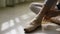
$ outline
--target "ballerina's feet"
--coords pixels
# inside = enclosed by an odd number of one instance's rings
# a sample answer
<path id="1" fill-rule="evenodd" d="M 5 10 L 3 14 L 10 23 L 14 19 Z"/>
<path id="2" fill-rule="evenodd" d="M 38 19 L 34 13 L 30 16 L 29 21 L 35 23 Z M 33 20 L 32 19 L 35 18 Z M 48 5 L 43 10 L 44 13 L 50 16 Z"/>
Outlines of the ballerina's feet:
<path id="1" fill-rule="evenodd" d="M 31 22 L 30 24 L 26 25 L 25 29 L 24 29 L 26 33 L 29 33 L 33 31 L 39 27 L 41 27 L 41 24 L 40 24 L 35 21 Z"/>

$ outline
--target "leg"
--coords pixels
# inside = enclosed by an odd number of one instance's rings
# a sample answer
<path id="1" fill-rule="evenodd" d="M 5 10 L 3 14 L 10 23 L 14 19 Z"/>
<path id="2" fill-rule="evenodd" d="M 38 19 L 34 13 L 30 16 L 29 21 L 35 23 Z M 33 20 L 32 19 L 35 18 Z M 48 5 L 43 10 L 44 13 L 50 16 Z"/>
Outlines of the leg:
<path id="1" fill-rule="evenodd" d="M 26 32 L 30 32 L 34 30 L 39 26 L 41 26 L 41 23 L 44 16 L 46 12 L 50 10 L 54 4 L 55 6 L 57 1 L 58 0 L 47 0 L 47 1 L 43 7 L 42 10 L 40 10 L 37 17 L 35 17 L 37 18 L 32 21 L 32 25 L 31 23 L 30 26 L 26 28 L 25 29 Z"/>
<path id="2" fill-rule="evenodd" d="M 45 4 L 42 3 L 31 3 L 30 7 L 31 11 L 32 11 L 36 14 L 38 14 L 40 10 L 41 10 L 43 5 Z"/>
<path id="3" fill-rule="evenodd" d="M 35 22 L 36 19 L 35 18 L 31 21 L 30 25 L 29 23 L 25 29 L 26 32 L 30 32 L 37 28 L 37 27 L 42 26 L 40 24 Z M 38 14 L 41 9 L 41 8 L 43 5 L 43 3 L 31 3 L 30 8 L 34 13 Z"/>
<path id="4" fill-rule="evenodd" d="M 46 15 L 48 16 L 45 17 L 46 20 L 49 20 L 50 18 L 51 22 L 53 22 L 53 23 L 55 22 L 56 24 L 59 24 L 60 22 L 59 21 L 60 21 L 59 19 L 60 19 L 58 16 L 58 15 L 60 15 L 60 11 L 59 10 L 51 10 L 51 11 L 49 11 Z M 42 7 L 43 5 L 43 3 L 31 3 L 30 9 L 33 11 L 34 13 L 38 14 Z M 55 9 L 57 9 L 56 7 Z M 56 20 L 56 19 L 58 19 Z M 59 7 L 59 6 L 58 6 Z M 57 17 L 57 18 L 56 17 Z M 56 18 L 56 19 L 55 19 Z M 55 21 L 56 21 L 56 22 Z"/>
<path id="5" fill-rule="evenodd" d="M 35 13 L 36 14 L 40 13 L 39 12 L 42 8 L 44 4 L 45 3 L 31 3 L 29 7 L 31 11 Z M 57 9 L 56 7 L 55 9 Z"/>

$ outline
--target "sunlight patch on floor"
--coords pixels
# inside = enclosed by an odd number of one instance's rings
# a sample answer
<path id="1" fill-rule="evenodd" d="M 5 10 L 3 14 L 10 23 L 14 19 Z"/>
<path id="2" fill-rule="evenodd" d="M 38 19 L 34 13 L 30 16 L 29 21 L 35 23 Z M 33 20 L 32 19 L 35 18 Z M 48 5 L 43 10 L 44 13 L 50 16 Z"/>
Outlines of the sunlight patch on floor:
<path id="1" fill-rule="evenodd" d="M 22 21 L 18 18 L 15 18 L 16 23 L 18 23 Z"/>
<path id="2" fill-rule="evenodd" d="M 3 31 L 9 28 L 9 23 L 7 22 L 5 22 L 2 24 L 1 31 Z"/>
<path id="3" fill-rule="evenodd" d="M 5 31 L 9 31 L 4 33 L 5 34 L 26 34 L 24 33 L 24 29 L 21 25 L 17 25 L 21 22 L 20 19 L 16 17 L 15 19 L 11 19 L 11 20 L 3 23 L 1 27 L 1 29 L 2 32 Z M 10 31 L 6 30 L 10 28 L 10 29 L 12 29 L 10 27 L 15 27 L 11 30 L 8 30 Z"/>
<path id="4" fill-rule="evenodd" d="M 15 24 L 14 25 L 14 20 L 10 20 L 10 27 L 14 26 Z"/>

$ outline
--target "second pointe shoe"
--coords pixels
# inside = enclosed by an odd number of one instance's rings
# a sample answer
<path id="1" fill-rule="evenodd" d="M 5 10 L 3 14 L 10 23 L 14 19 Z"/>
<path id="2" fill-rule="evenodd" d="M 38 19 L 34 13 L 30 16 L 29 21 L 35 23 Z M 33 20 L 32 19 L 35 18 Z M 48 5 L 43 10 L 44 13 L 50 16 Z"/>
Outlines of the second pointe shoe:
<path id="1" fill-rule="evenodd" d="M 51 22 L 55 23 L 59 25 L 60 25 L 60 16 L 58 16 L 50 18 Z"/>

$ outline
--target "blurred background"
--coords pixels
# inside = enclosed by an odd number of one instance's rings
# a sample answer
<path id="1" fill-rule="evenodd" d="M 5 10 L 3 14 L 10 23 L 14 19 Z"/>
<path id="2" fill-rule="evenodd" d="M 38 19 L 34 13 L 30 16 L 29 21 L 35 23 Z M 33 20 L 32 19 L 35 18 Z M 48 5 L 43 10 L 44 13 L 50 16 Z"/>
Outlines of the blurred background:
<path id="1" fill-rule="evenodd" d="M 40 0 L 0 0 L 0 7 L 4 7 L 11 6 L 16 6 L 14 5 L 18 4 L 26 2 L 31 2 L 42 1 Z"/>
<path id="2" fill-rule="evenodd" d="M 21 26 L 24 28 L 26 24 L 30 22 L 36 15 L 36 14 L 32 12 L 29 8 L 29 5 L 33 2 L 40 2 L 38 3 L 43 2 L 45 1 L 43 0 L 0 0 L 0 34 L 20 34 L 21 33 L 20 29 L 20 25 Z M 43 31 L 47 33 L 42 33 L 42 32 L 39 27 L 38 30 L 35 31 L 31 33 L 27 33 L 30 34 L 60 34 L 58 31 L 54 30 L 50 29 L 52 30 L 50 30 Z M 48 28 L 49 28 L 49 27 L 48 26 Z M 50 26 L 50 28 L 51 28 L 51 27 Z"/>

